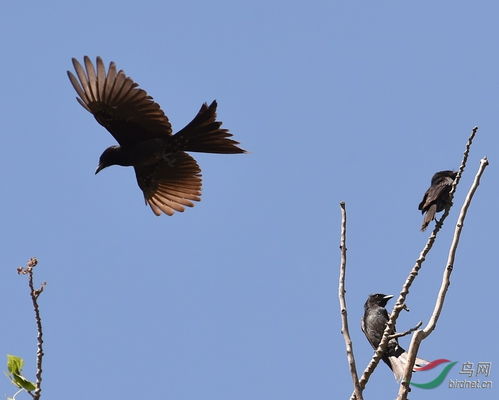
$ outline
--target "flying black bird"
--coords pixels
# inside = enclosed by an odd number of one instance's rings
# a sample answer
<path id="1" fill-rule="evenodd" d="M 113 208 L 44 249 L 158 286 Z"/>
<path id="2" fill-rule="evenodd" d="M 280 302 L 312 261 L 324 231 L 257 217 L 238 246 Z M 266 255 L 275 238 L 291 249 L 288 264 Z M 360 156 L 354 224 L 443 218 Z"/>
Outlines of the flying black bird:
<path id="1" fill-rule="evenodd" d="M 97 121 L 109 131 L 119 144 L 106 149 L 100 157 L 99 164 L 95 173 L 111 165 L 134 166 L 138 186 L 142 189 L 146 202 L 157 216 L 163 213 L 171 215 L 176 211 L 183 212 L 185 206 L 193 207 L 192 201 L 200 201 L 201 189 L 201 171 L 195 160 L 186 151 L 224 154 L 245 153 L 234 140 L 229 139 L 232 135 L 228 130 L 221 128 L 222 123 L 216 120 L 217 104 L 215 100 L 208 106 L 205 102 L 193 120 L 173 136 L 170 122 L 158 104 L 128 76 L 122 70 L 117 71 L 115 64 L 111 61 L 107 73 L 101 57 L 96 58 L 96 69 L 89 58 L 85 55 L 84 60 L 85 69 L 74 57 L 72 61 L 77 77 L 68 71 L 69 78 L 78 95 L 77 100 L 86 110 L 92 113 Z"/>
<path id="2" fill-rule="evenodd" d="M 366 301 L 364 307 L 364 315 L 361 324 L 361 328 L 372 347 L 376 350 L 383 336 L 383 333 L 389 318 L 385 307 L 388 301 L 394 295 L 375 294 L 371 294 Z M 390 368 L 393 372 L 397 381 L 401 381 L 403 377 L 408 354 L 399 344 L 397 339 L 392 339 L 388 342 L 388 346 L 382 359 Z M 416 357 L 415 367 L 419 367 L 428 363 L 428 361 Z"/>
<path id="3" fill-rule="evenodd" d="M 435 217 L 435 213 L 443 210 L 451 206 L 449 194 L 452 184 L 458 172 L 447 170 L 445 171 L 440 171 L 434 174 L 431 181 L 431 185 L 424 195 L 423 199 L 419 205 L 418 209 L 421 210 L 423 215 L 426 211 L 421 228 L 421 232 L 425 230 L 429 224 Z"/>

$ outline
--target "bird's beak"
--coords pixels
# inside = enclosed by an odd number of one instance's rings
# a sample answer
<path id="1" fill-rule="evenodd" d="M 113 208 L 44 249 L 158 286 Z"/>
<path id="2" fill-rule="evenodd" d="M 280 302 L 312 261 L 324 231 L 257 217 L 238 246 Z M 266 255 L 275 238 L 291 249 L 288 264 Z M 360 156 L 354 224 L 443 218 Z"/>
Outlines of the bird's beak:
<path id="1" fill-rule="evenodd" d="M 106 167 L 102 164 L 99 164 L 95 172 L 95 174 L 96 174 L 101 171 L 101 170 L 105 168 Z"/>
<path id="2" fill-rule="evenodd" d="M 383 297 L 384 299 L 388 300 L 394 297 L 394 295 L 387 295 Z"/>

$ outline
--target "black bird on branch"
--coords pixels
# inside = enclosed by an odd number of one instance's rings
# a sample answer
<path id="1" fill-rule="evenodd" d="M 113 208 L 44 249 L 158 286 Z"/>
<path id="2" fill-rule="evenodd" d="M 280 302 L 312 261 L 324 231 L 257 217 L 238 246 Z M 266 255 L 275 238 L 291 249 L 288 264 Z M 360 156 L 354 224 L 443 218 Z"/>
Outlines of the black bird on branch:
<path id="1" fill-rule="evenodd" d="M 372 347 L 376 350 L 380 343 L 389 318 L 387 311 L 385 307 L 387 303 L 394 295 L 375 294 L 371 294 L 366 301 L 364 307 L 364 315 L 361 324 L 361 328 Z M 389 340 L 387 348 L 382 359 L 389 367 L 392 370 L 397 381 L 402 380 L 407 362 L 407 353 L 398 343 L 398 339 L 394 338 Z M 428 363 L 428 361 L 416 357 L 415 367 L 419 367 Z"/>
<path id="2" fill-rule="evenodd" d="M 421 231 L 425 231 L 430 222 L 434 219 L 436 213 L 448 208 L 451 206 L 451 202 L 449 194 L 454 180 L 457 174 L 457 172 L 446 170 L 444 171 L 440 171 L 434 174 L 431 181 L 431 185 L 424 195 L 423 199 L 419 205 L 418 209 L 421 210 L 422 214 L 426 213 L 421 227 Z"/>
<path id="3" fill-rule="evenodd" d="M 146 202 L 157 216 L 164 213 L 172 216 L 175 211 L 184 212 L 184 206 L 193 207 L 192 201 L 200 201 L 201 189 L 201 171 L 195 160 L 186 151 L 224 154 L 245 153 L 231 137 L 230 131 L 221 128 L 222 123 L 216 120 L 217 104 L 215 100 L 208 106 L 205 102 L 193 120 L 177 133 L 172 136 L 172 128 L 168 119 L 157 103 L 129 77 L 122 70 L 117 71 L 115 64 L 111 61 L 107 73 L 101 57 L 97 57 L 95 69 L 90 59 L 85 55 L 84 60 L 85 69 L 74 57 L 72 61 L 77 77 L 68 70 L 69 78 L 78 95 L 77 100 L 86 110 L 93 114 L 96 120 L 109 131 L 120 145 L 107 148 L 101 155 L 96 173 L 111 165 L 134 166 L 138 186 L 142 189 Z"/>

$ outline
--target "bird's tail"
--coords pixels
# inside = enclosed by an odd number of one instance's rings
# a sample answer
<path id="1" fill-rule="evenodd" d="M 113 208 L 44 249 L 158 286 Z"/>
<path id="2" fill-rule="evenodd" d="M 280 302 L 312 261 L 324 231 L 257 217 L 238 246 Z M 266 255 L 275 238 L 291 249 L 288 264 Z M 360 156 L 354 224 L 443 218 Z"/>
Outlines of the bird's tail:
<path id="1" fill-rule="evenodd" d="M 217 153 L 233 154 L 238 153 L 245 153 L 245 151 L 237 146 L 239 144 L 236 140 L 229 139 L 233 135 L 226 129 L 221 128 L 222 122 L 216 121 L 216 113 L 217 103 L 214 101 L 208 106 L 205 102 L 201 107 L 198 113 L 190 123 L 177 133 L 174 136 L 181 150 L 194 152 Z"/>
<path id="2" fill-rule="evenodd" d="M 389 356 L 390 366 L 394 374 L 395 378 L 399 383 L 403 377 L 405 372 L 405 368 L 407 364 L 407 353 L 405 352 L 398 357 L 394 356 Z M 429 362 L 425 360 L 420 358 L 416 358 L 414 367 L 420 367 L 425 365 L 429 363 Z"/>
<path id="3" fill-rule="evenodd" d="M 437 206 L 436 204 L 432 204 L 427 211 L 424 217 L 423 222 L 421 227 L 421 231 L 425 231 L 427 227 L 430 223 L 435 217 L 436 210 Z"/>

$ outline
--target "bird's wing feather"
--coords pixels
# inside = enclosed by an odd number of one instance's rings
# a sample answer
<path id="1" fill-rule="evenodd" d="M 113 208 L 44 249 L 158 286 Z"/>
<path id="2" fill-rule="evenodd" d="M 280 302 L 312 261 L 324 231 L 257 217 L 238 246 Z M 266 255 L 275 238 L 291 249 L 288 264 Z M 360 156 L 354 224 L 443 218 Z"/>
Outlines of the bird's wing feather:
<path id="1" fill-rule="evenodd" d="M 435 203 L 440 196 L 446 191 L 448 192 L 453 181 L 451 178 L 446 178 L 441 180 L 437 183 L 431 186 L 426 192 L 424 196 L 422 201 L 419 206 L 419 210 L 425 211 L 431 204 Z"/>
<path id="2" fill-rule="evenodd" d="M 426 204 L 426 200 L 428 195 L 429 188 L 425 193 L 422 200 L 419 205 L 418 208 L 418 210 L 422 211 L 423 214 L 425 211 Z"/>
<path id="3" fill-rule="evenodd" d="M 77 76 L 68 71 L 69 78 L 78 95 L 77 100 L 83 107 L 93 114 L 97 121 L 107 129 L 121 145 L 127 145 L 172 134 L 172 129 L 169 120 L 156 102 L 130 78 L 121 70 L 117 71 L 114 62 L 110 63 L 107 75 L 102 59 L 98 56 L 96 61 L 97 69 L 95 69 L 90 59 L 85 55 L 84 60 L 85 69 L 74 57 L 72 60 Z"/>
<path id="4" fill-rule="evenodd" d="M 373 348 L 377 349 L 382 338 L 385 327 L 388 320 L 388 314 L 385 308 L 379 307 L 378 306 L 376 310 L 369 310 L 365 313 L 364 317 L 361 322 L 361 328 Z"/>
<path id="5" fill-rule="evenodd" d="M 177 152 L 172 154 L 166 159 L 154 165 L 150 166 L 135 167 L 136 176 L 138 184 L 144 193 L 145 200 L 155 214 L 159 216 L 162 212 L 168 215 L 173 215 L 174 211 L 184 212 L 184 206 L 193 207 L 192 201 L 200 201 L 201 189 L 201 171 L 195 160 L 185 152 Z"/>

